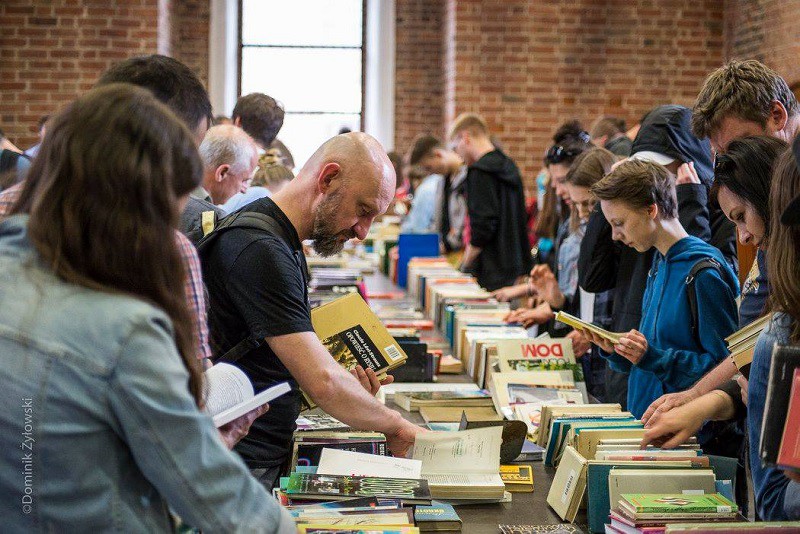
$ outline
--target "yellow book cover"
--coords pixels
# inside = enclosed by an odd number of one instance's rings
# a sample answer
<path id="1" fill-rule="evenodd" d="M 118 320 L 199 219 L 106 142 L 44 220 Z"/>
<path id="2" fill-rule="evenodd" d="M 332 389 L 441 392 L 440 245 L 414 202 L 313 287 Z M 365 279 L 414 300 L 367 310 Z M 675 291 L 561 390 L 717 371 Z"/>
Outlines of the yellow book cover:
<path id="1" fill-rule="evenodd" d="M 407 356 L 382 323 L 359 294 L 351 293 L 334 301 L 311 310 L 312 324 L 318 337 L 326 348 L 340 365 L 349 371 L 360 364 L 364 369 L 371 368 L 379 375 L 398 367 L 404 363 Z"/>

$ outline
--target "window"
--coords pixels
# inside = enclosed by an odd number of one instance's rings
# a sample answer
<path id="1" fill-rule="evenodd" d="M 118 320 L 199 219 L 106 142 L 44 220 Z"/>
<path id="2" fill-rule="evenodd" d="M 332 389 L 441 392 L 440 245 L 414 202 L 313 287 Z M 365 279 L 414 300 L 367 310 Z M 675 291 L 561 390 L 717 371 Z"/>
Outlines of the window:
<path id="1" fill-rule="evenodd" d="M 292 153 L 297 168 L 301 167 L 319 145 L 345 127 L 355 131 L 361 129 L 363 108 L 364 0 L 242 0 L 240 50 L 241 54 L 240 85 L 241 94 L 260 92 L 268 94 L 283 104 L 286 112 L 284 124 L 278 137 Z"/>

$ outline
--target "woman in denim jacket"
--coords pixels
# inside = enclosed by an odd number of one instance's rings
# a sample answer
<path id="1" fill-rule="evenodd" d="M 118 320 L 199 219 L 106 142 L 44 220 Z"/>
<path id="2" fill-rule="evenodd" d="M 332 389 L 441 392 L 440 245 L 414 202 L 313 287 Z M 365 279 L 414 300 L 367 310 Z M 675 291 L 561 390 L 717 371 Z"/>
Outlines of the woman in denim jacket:
<path id="1" fill-rule="evenodd" d="M 0 413 L 0 511 L 6 531 L 85 531 L 164 532 L 174 529 L 170 508 L 190 525 L 212 532 L 294 532 L 289 514 L 251 477 L 242 462 L 225 447 L 210 418 L 200 412 L 201 378 L 182 289 L 184 273 L 172 236 L 182 201 L 201 179 L 201 165 L 190 132 L 146 90 L 127 85 L 109 85 L 89 92 L 55 118 L 30 173 L 38 178 L 28 182 L 11 217 L 0 225 L 0 399 L 4 408 Z"/>

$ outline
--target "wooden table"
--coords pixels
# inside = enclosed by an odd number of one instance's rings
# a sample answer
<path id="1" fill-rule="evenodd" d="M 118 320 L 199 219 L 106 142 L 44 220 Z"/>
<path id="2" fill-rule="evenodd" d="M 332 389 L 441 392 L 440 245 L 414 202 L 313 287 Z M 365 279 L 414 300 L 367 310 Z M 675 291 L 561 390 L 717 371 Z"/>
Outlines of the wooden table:
<path id="1" fill-rule="evenodd" d="M 462 533 L 467 534 L 495 534 L 499 532 L 498 525 L 502 524 L 515 525 L 555 525 L 564 523 L 548 505 L 546 500 L 555 472 L 555 468 L 545 468 L 541 462 L 531 463 L 534 479 L 534 493 L 512 493 L 512 502 L 506 503 L 457 506 L 456 510 L 463 522 Z M 398 287 L 381 274 L 366 276 L 366 284 L 369 291 L 376 292 L 399 291 Z M 389 402 L 389 406 L 396 410 L 408 420 L 416 424 L 424 425 L 424 421 L 418 412 L 408 412 Z M 443 382 L 471 382 L 471 378 L 465 375 L 440 375 L 439 380 Z M 576 523 L 579 528 L 587 532 L 585 511 L 580 511 Z"/>

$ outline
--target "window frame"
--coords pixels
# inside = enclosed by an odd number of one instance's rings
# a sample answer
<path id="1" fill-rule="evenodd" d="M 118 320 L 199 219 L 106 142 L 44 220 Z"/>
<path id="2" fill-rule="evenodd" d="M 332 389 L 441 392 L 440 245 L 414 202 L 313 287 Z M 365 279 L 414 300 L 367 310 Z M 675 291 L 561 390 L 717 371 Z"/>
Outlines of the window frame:
<path id="1" fill-rule="evenodd" d="M 362 19 L 361 46 L 321 45 L 244 45 L 243 40 L 243 0 L 238 0 L 237 51 L 237 70 L 238 74 L 237 81 L 237 98 L 242 96 L 242 72 L 243 48 L 246 46 L 252 48 L 295 49 L 336 49 L 361 50 L 361 103 L 359 113 L 359 130 L 364 131 L 365 123 L 366 82 L 367 48 L 367 0 L 362 0 Z M 301 111 L 285 111 L 286 115 L 353 115 L 349 112 Z"/>

